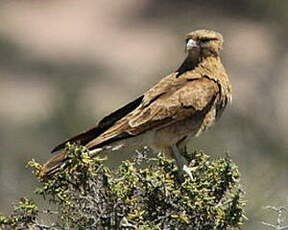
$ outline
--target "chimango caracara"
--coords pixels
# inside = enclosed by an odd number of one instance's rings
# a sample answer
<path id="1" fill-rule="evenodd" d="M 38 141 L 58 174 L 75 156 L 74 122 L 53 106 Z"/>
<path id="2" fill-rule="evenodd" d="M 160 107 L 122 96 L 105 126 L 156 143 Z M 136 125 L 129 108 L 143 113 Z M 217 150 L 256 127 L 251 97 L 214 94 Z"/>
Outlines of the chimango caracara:
<path id="1" fill-rule="evenodd" d="M 66 142 L 75 143 L 86 146 L 89 150 L 91 156 L 101 153 L 113 154 L 113 149 L 124 148 L 128 146 L 149 146 L 158 151 L 163 152 L 166 156 L 173 157 L 176 161 L 178 167 L 187 173 L 192 177 L 185 158 L 186 148 L 187 143 L 192 137 L 197 136 L 212 125 L 221 115 L 225 107 L 231 100 L 231 86 L 227 75 L 223 66 L 219 55 L 223 42 L 222 34 L 208 30 L 197 30 L 186 35 L 186 40 L 185 47 L 187 56 L 182 64 L 178 69 L 162 79 L 144 94 L 128 104 L 105 117 L 93 128 L 67 140 L 63 143 L 55 147 L 52 152 L 62 150 L 62 151 L 53 157 L 44 165 L 43 174 L 46 175 L 52 174 L 65 165 L 66 154 L 63 150 L 65 146 Z"/>

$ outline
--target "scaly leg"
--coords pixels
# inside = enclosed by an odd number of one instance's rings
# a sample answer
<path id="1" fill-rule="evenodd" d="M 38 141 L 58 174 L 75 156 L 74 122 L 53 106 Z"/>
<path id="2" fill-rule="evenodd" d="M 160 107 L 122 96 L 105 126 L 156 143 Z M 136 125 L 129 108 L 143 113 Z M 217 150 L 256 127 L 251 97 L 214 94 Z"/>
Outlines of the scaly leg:
<path id="1" fill-rule="evenodd" d="M 176 145 L 172 145 L 172 149 L 176 160 L 176 163 L 179 169 L 183 171 L 188 174 L 191 179 L 192 181 L 193 179 L 193 178 L 190 168 L 187 166 L 188 164 L 187 160 L 182 156 Z"/>

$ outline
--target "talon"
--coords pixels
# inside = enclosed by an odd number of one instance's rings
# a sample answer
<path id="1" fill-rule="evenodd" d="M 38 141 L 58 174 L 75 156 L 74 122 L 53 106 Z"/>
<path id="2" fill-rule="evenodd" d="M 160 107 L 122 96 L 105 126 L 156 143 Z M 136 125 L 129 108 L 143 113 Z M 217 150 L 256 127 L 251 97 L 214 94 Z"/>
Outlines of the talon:
<path id="1" fill-rule="evenodd" d="M 193 176 L 191 172 L 191 170 L 187 165 L 183 165 L 183 169 L 182 170 L 186 173 L 187 173 L 191 180 L 193 180 Z"/>

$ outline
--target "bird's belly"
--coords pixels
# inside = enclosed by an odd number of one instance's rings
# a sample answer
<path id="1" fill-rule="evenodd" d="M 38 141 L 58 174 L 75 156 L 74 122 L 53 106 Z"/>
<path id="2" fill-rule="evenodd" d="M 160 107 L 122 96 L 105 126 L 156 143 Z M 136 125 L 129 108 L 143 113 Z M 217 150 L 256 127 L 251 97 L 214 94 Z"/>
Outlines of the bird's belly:
<path id="1" fill-rule="evenodd" d="M 189 119 L 182 120 L 165 127 L 153 131 L 154 134 L 150 135 L 149 144 L 152 148 L 158 149 L 162 149 L 166 147 L 177 143 L 187 137 L 199 136 L 202 132 L 206 130 L 214 124 L 216 112 L 214 108 L 213 108 L 207 113 L 203 117 L 199 118 L 192 117 Z"/>
<path id="2" fill-rule="evenodd" d="M 181 121 L 165 127 L 154 131 L 153 139 L 151 145 L 152 148 L 158 149 L 162 149 L 168 146 L 170 146 L 177 143 L 184 138 L 188 136 L 195 136 L 199 130 L 201 126 L 201 122 L 198 122 L 194 120 L 186 119 L 188 120 Z"/>

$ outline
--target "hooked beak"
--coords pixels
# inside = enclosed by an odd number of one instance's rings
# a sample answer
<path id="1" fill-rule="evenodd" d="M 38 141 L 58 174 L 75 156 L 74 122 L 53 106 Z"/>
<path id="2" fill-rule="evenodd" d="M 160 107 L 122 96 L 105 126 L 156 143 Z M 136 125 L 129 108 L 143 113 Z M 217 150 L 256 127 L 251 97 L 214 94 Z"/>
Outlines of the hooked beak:
<path id="1" fill-rule="evenodd" d="M 189 50 L 187 51 L 194 49 L 200 49 L 200 47 L 198 43 L 194 40 L 193 39 L 189 39 L 186 45 L 186 50 Z"/>

